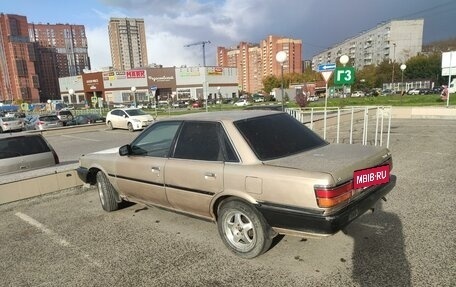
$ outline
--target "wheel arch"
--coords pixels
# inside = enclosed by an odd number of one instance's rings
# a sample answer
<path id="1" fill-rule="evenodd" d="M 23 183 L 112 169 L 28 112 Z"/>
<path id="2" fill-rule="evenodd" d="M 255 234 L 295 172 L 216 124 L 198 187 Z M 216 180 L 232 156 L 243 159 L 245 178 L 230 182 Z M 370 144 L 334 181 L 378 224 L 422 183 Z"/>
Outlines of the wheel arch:
<path id="1" fill-rule="evenodd" d="M 219 214 L 219 212 L 220 206 L 224 203 L 228 201 L 237 200 L 239 200 L 251 205 L 254 206 L 258 204 L 257 200 L 248 194 L 242 192 L 236 191 L 230 191 L 232 192 L 228 192 L 220 194 L 215 198 L 214 198 L 211 209 L 211 214 L 213 218 L 214 218 L 216 222 Z"/>

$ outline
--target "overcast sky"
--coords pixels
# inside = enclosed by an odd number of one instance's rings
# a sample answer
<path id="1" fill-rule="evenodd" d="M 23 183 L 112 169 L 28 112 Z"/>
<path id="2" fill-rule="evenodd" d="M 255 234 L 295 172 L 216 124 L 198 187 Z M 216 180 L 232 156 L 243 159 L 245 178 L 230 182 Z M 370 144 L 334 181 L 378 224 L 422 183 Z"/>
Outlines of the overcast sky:
<path id="1" fill-rule="evenodd" d="M 65 1 L 45 0 L 1 0 L 0 12 L 27 16 L 28 22 L 53 24 L 60 23 L 79 24 L 85 26 L 89 47 L 89 54 L 93 69 L 110 66 L 111 62 L 107 28 L 110 17 L 126 17 L 141 18 L 145 19 L 149 63 L 161 64 L 165 66 L 202 65 L 202 46 L 183 47 L 184 45 L 201 41 L 212 41 L 206 47 L 206 65 L 215 65 L 215 55 L 217 46 L 233 47 L 242 41 L 257 43 L 269 35 L 283 36 L 303 40 L 303 59 L 309 59 L 316 54 L 344 40 L 392 19 L 413 19 L 424 18 L 424 44 L 437 40 L 456 38 L 456 0 L 292 0 L 85 0 Z"/>

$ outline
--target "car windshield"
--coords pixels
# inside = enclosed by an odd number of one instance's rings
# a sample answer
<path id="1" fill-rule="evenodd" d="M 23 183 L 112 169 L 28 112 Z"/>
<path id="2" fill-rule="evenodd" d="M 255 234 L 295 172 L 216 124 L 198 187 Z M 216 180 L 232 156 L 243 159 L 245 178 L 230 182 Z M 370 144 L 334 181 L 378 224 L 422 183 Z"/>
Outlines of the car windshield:
<path id="1" fill-rule="evenodd" d="M 143 110 L 139 109 L 128 109 L 130 110 L 125 110 L 126 113 L 130 116 L 135 116 L 146 115 L 146 114 Z"/>
<path id="2" fill-rule="evenodd" d="M 287 114 L 281 113 L 272 115 L 265 116 L 247 119 L 234 122 L 234 124 L 246 140 L 256 155 L 261 160 L 270 160 L 295 154 L 316 148 L 328 144 L 328 143 L 321 138 L 315 133 L 304 125 Z"/>

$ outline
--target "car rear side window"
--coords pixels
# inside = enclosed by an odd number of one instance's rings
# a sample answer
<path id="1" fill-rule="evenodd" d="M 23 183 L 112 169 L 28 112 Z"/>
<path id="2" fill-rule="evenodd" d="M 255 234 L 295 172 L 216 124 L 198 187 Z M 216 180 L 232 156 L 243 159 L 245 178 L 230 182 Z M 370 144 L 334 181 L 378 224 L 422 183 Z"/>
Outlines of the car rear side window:
<path id="1" fill-rule="evenodd" d="M 270 160 L 291 155 L 312 149 L 328 143 L 311 130 L 301 123 L 287 114 L 283 113 L 276 114 L 242 120 L 234 122 L 234 124 L 248 143 L 256 155 L 261 160 Z"/>
<path id="2" fill-rule="evenodd" d="M 20 137 L 4 138 L 0 139 L 0 159 L 10 158 L 35 154 L 50 152 L 50 148 L 41 136 L 18 136 Z"/>
<path id="3" fill-rule="evenodd" d="M 214 122 L 208 122 L 188 121 L 183 124 L 176 146 L 173 158 L 213 161 L 226 161 L 233 162 L 238 161 L 233 149 L 222 128 L 220 123 Z"/>

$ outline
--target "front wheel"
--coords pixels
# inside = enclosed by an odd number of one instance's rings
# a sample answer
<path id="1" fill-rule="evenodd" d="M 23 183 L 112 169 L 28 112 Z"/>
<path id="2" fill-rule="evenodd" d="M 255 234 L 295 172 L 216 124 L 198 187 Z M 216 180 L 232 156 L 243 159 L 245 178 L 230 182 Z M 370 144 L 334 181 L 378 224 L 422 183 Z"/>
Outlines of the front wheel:
<path id="1" fill-rule="evenodd" d="M 129 131 L 132 132 L 134 131 L 133 125 L 130 121 L 127 125 Z"/>
<path id="2" fill-rule="evenodd" d="M 106 175 L 101 171 L 99 171 L 96 176 L 97 182 L 98 193 L 102 207 L 104 210 L 109 212 L 112 211 L 119 209 L 120 202 L 117 202 L 116 197 L 117 199 L 118 195 L 117 192 L 109 181 Z"/>
<path id="3" fill-rule="evenodd" d="M 111 121 L 108 121 L 107 123 L 108 127 L 112 130 L 114 129 L 113 125 Z"/>
<path id="4" fill-rule="evenodd" d="M 217 219 L 218 230 L 223 242 L 233 253 L 242 258 L 249 259 L 259 256 L 268 250 L 272 243 L 272 234 L 271 229 L 261 214 L 252 206 L 246 202 L 234 199 L 230 199 L 222 204 L 219 210 L 219 215 Z"/>

